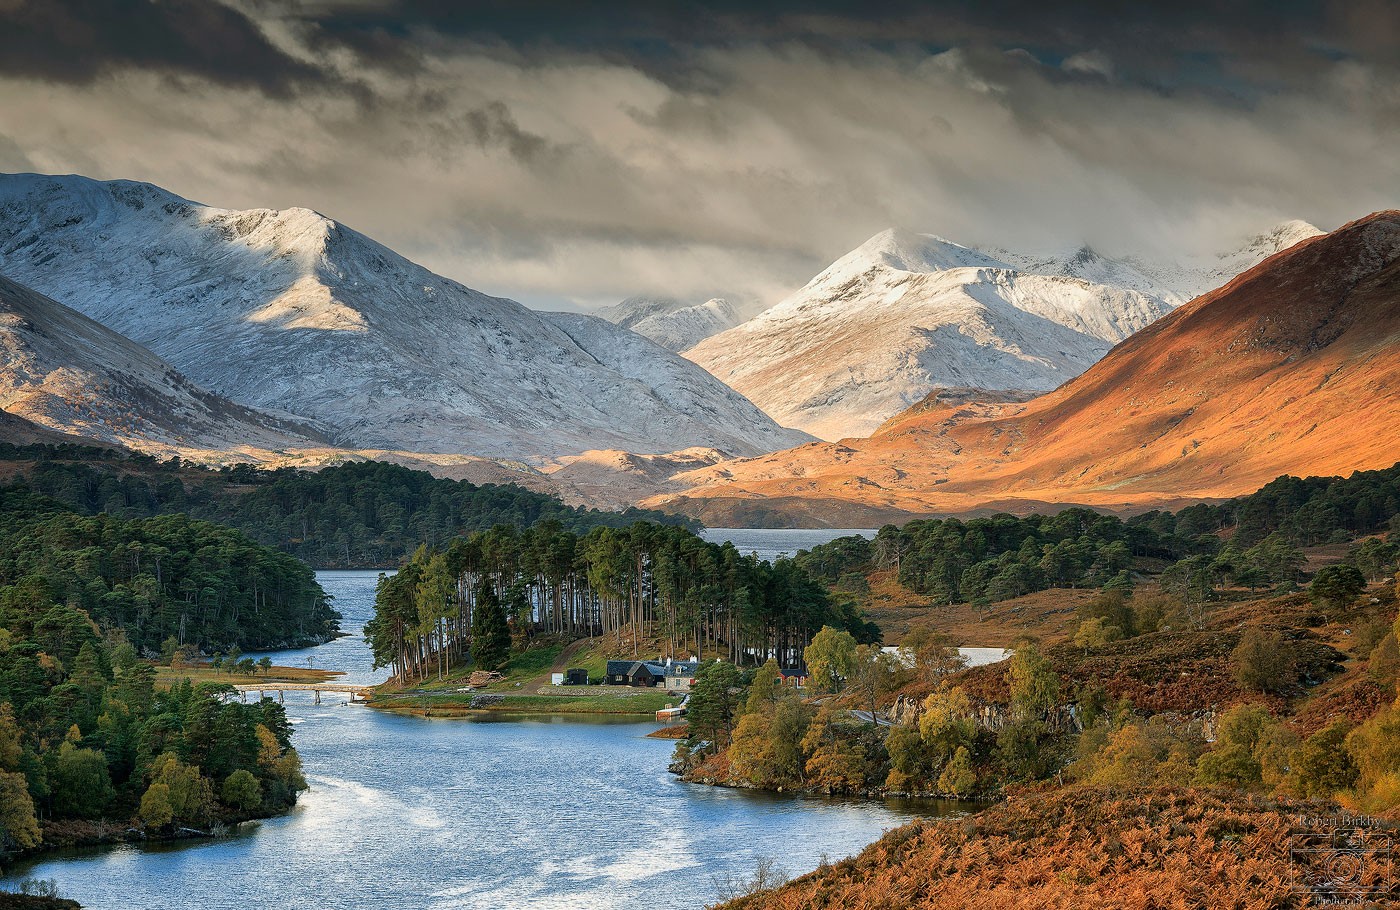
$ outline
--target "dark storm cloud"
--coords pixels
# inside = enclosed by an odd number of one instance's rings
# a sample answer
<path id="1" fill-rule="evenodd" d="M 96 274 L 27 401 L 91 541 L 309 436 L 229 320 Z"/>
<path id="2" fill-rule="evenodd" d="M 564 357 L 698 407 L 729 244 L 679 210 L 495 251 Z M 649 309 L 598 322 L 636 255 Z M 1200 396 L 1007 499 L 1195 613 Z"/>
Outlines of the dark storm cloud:
<path id="1" fill-rule="evenodd" d="M 1166 88 L 1197 84 L 1247 94 L 1306 79 L 1341 57 L 1394 66 L 1400 49 L 1400 13 L 1390 0 L 1315 2 L 1044 3 L 1028 0 L 856 3 L 830 0 L 765 2 L 620 0 L 610 3 L 528 0 L 305 0 L 295 3 L 249 0 L 245 4 L 193 0 L 0 0 L 0 72 L 80 83 L 123 66 L 184 73 L 279 94 L 339 79 L 325 65 L 292 56 L 269 40 L 257 20 L 294 23 L 309 49 L 350 51 L 363 64 L 405 74 L 421 68 L 425 54 L 465 41 L 479 51 L 551 55 L 583 53 L 638 67 L 661 79 L 686 81 L 696 77 L 692 50 L 709 46 L 801 42 L 836 55 L 857 46 L 935 52 L 954 47 L 1023 48 L 1052 64 L 1093 49 L 1114 60 L 1116 77 Z"/>
<path id="2" fill-rule="evenodd" d="M 1400 49 L 1400 13 L 1390 0 L 1336 0 L 1332 2 L 1112 2 L 1048 3 L 1037 0 L 964 0 L 960 2 L 775 2 L 626 0 L 610 3 L 548 2 L 481 2 L 465 4 L 439 0 L 391 0 L 341 3 L 330 0 L 303 8 L 321 40 L 357 49 L 367 60 L 384 59 L 404 66 L 417 58 L 407 46 L 426 35 L 549 52 L 574 50 L 624 59 L 660 77 L 688 78 L 687 50 L 698 46 L 799 41 L 836 53 L 855 45 L 937 51 L 955 47 L 1025 48 L 1053 63 L 1095 47 L 1118 60 L 1118 76 L 1164 87 L 1203 84 L 1246 92 L 1307 78 L 1337 58 L 1356 57 L 1394 64 Z"/>
<path id="3" fill-rule="evenodd" d="M 535 302 L 604 301 L 638 293 L 696 296 L 737 290 L 771 302 L 871 235 L 892 225 L 941 234 L 960 242 L 1039 250 L 1090 243 L 1108 253 L 1212 253 L 1288 217 L 1331 226 L 1400 201 L 1400 77 L 1396 77 L 1400 2 L 1367 0 L 1332 3 L 1094 3 L 580 2 L 428 2 L 424 0 L 54 0 L 0 1 L 0 138 L 0 167 L 150 180 L 202 201 L 236 208 L 303 205 L 320 210 L 469 285 Z"/>
<path id="4" fill-rule="evenodd" d="M 230 7 L 206 0 L 0 0 L 0 74 L 68 83 L 85 83 L 116 70 L 131 68 L 202 77 L 216 83 L 255 88 L 274 96 L 286 96 L 296 85 L 324 83 L 325 73 L 278 50 L 248 16 Z"/>

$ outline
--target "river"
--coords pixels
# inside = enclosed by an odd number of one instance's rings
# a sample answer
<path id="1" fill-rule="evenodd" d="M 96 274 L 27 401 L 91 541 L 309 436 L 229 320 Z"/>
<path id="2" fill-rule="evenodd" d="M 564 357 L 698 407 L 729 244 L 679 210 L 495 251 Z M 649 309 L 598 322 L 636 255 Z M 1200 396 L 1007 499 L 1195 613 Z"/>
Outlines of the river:
<path id="1" fill-rule="evenodd" d="M 956 813 L 950 804 L 879 803 L 790 797 L 683 784 L 665 771 L 673 743 L 646 737 L 654 722 L 550 718 L 474 721 L 412 718 L 327 701 L 319 706 L 299 692 L 285 702 L 311 788 L 292 813 L 232 837 L 149 847 L 131 846 L 67 852 L 15 870 L 2 884 L 12 886 L 25 877 L 56 880 L 62 893 L 93 910 L 200 907 L 209 910 L 279 907 L 300 910 L 380 910 L 384 908 L 619 908 L 639 906 L 699 908 L 715 899 L 718 878 L 751 874 L 760 857 L 771 857 L 793 876 L 853 853 L 916 814 Z M 349 636 L 312 649 L 274 654 L 277 662 L 347 670 L 349 681 L 375 681 L 360 630 L 372 613 L 375 572 L 321 572 L 319 578 L 343 614 Z"/>

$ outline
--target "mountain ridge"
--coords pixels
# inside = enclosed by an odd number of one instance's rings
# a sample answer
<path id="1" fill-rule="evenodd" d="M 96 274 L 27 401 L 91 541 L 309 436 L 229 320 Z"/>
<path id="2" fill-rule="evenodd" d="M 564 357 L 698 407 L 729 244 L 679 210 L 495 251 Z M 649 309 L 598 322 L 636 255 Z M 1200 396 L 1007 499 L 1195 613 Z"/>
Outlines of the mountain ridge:
<path id="1" fill-rule="evenodd" d="M 635 351 L 645 359 L 624 375 L 583 348 L 551 319 L 504 298 L 492 297 L 430 272 L 362 234 L 308 209 L 225 211 L 189 201 L 152 185 L 129 181 L 99 182 L 76 176 L 0 175 L 0 270 L 159 354 L 197 384 L 247 407 L 286 410 L 325 427 L 336 446 L 470 455 L 538 462 L 602 446 L 664 453 L 701 444 L 747 455 L 779 448 L 806 438 L 779 426 L 717 381 L 657 346 Z M 648 380 L 672 383 L 683 373 L 694 387 L 658 397 Z M 683 399 L 708 403 L 701 413 L 687 413 L 673 405 Z M 620 337 L 604 343 L 601 329 L 590 334 L 601 344 L 624 344 Z"/>
<path id="2" fill-rule="evenodd" d="M 52 431 L 118 445 L 177 449 L 208 446 L 235 453 L 253 448 L 274 449 L 327 445 L 327 439 L 314 427 L 287 416 L 248 409 L 200 388 L 154 354 L 78 313 L 0 274 L 0 410 Z"/>
<path id="3" fill-rule="evenodd" d="M 1095 284 L 1074 276 L 1031 274 L 981 251 L 936 237 L 891 229 L 879 233 L 823 270 L 799 291 L 745 323 L 707 339 L 685 353 L 782 422 L 829 440 L 865 434 L 938 387 L 964 387 L 1045 392 L 1091 366 L 1115 343 L 1169 311 L 1169 305 L 1138 291 Z"/>
<path id="4" fill-rule="evenodd" d="M 873 437 L 815 444 L 755 458 L 730 461 L 674 478 L 691 486 L 687 493 L 647 500 L 719 522 L 727 511 L 787 513 L 808 520 L 821 509 L 910 514 L 961 513 L 989 508 L 1027 510 L 1068 503 L 1125 512 L 1238 495 L 1284 474 L 1328 475 L 1391 466 L 1400 455 L 1400 212 L 1384 210 L 1287 248 L 1116 345 L 1098 364 L 1056 390 L 1023 403 L 932 402 L 893 418 Z"/>

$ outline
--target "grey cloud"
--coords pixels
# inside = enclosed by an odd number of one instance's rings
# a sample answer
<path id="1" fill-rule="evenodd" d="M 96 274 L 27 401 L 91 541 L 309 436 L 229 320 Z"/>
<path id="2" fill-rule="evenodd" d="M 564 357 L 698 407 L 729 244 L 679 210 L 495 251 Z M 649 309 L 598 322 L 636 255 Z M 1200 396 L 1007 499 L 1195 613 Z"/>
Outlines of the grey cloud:
<path id="1" fill-rule="evenodd" d="M 650 293 L 696 296 L 730 289 L 772 301 L 872 234 L 891 225 L 943 234 L 956 241 L 1042 248 L 1090 242 L 1107 252 L 1171 252 L 1214 248 L 1289 216 L 1329 226 L 1397 202 L 1400 93 L 1385 40 L 1369 50 L 1336 11 L 1285 5 L 1250 37 L 1245 15 L 1228 12 L 1210 27 L 1143 11 L 1106 23 L 1076 11 L 1053 25 L 1026 4 L 1026 21 L 991 16 L 981 5 L 905 5 L 860 18 L 836 3 L 747 14 L 738 4 L 672 7 L 672 13 L 609 11 L 585 22 L 584 3 L 544 15 L 539 4 L 315 3 L 240 5 L 241 14 L 293 68 L 272 67 L 267 87 L 124 51 L 100 63 L 102 75 L 56 77 L 42 99 L 26 89 L 35 67 L 0 64 L 0 132 L 13 136 L 34 168 L 146 179 L 219 206 L 314 207 L 473 287 L 546 305 Z M 342 90 L 357 79 L 370 102 Z"/>
<path id="2" fill-rule="evenodd" d="M 550 144 L 542 137 L 521 129 L 507 105 L 498 100 L 466 112 L 461 118 L 480 146 L 485 147 L 499 146 L 506 149 L 514 157 L 522 161 L 533 162 L 550 149 Z"/>
<path id="3" fill-rule="evenodd" d="M 21 147 L 12 138 L 0 133 L 0 172 L 32 172 L 37 168 Z"/>
<path id="4" fill-rule="evenodd" d="M 279 50 L 248 16 L 221 3 L 199 0 L 10 0 L 0 4 L 0 74 L 69 83 L 88 83 L 114 71 L 130 68 L 199 76 L 217 83 L 254 88 L 273 96 L 287 96 L 298 84 L 324 84 L 328 74 Z"/>

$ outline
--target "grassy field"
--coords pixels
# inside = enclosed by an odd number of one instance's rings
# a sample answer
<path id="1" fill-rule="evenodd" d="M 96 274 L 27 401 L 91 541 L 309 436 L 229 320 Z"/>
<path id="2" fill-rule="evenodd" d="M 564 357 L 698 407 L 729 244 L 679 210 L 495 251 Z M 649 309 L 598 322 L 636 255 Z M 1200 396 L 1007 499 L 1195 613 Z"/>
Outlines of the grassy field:
<path id="1" fill-rule="evenodd" d="M 473 708 L 473 699 L 478 693 L 461 693 L 377 695 L 370 702 L 372 707 L 416 714 L 427 712 L 437 716 L 482 712 L 496 712 L 508 714 L 572 714 L 654 716 L 656 711 L 670 704 L 678 703 L 679 697 L 654 690 L 638 690 L 615 686 L 613 691 L 599 693 L 600 687 L 580 687 L 580 694 L 508 694 L 495 696 L 488 705 Z"/>
<path id="2" fill-rule="evenodd" d="M 231 685 L 250 685 L 260 683 L 309 683 L 332 682 L 343 672 L 299 667 L 272 666 L 266 674 L 260 671 L 253 675 L 215 670 L 207 665 L 189 665 L 176 668 L 165 666 L 156 666 L 156 686 L 165 688 L 187 679 L 195 684 L 206 683 L 219 683 Z"/>
<path id="3" fill-rule="evenodd" d="M 439 716 L 487 711 L 508 714 L 579 714 L 653 716 L 661 708 L 679 703 L 681 696 L 654 689 L 638 689 L 620 686 L 581 686 L 559 687 L 551 685 L 549 674 L 580 667 L 587 669 L 591 678 L 602 678 L 608 655 L 633 650 L 630 642 L 625 649 L 619 641 L 587 639 L 567 643 L 543 638 L 524 651 L 514 654 L 501 669 L 506 678 L 469 692 L 463 691 L 474 668 L 467 666 L 455 668 L 440 680 L 434 677 L 397 689 L 381 685 L 369 703 L 374 707 L 414 714 L 428 713 Z M 486 694 L 488 704 L 472 707 L 474 698 Z"/>

